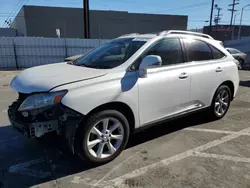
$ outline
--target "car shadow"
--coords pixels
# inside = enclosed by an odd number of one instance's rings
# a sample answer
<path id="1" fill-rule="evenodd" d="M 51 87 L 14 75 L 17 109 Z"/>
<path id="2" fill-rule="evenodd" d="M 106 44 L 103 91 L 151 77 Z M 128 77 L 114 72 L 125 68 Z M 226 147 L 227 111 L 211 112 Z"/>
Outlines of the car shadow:
<path id="1" fill-rule="evenodd" d="M 205 116 L 203 112 L 199 112 L 191 115 L 168 121 L 169 122 L 160 123 L 156 125 L 139 132 L 138 132 L 131 136 L 130 140 L 127 146 L 127 148 L 133 147 L 140 144 L 144 143 L 163 136 L 180 130 L 189 127 L 195 126 L 201 124 L 210 122 L 211 120 Z"/>
<path id="2" fill-rule="evenodd" d="M 240 81 L 239 85 L 242 86 L 246 87 L 250 87 L 250 81 L 248 80 L 246 81 Z"/>
<path id="3" fill-rule="evenodd" d="M 91 167 L 82 161 L 77 157 L 69 152 L 65 146 L 64 142 L 61 138 L 57 137 L 53 137 L 52 135 L 48 135 L 42 139 L 35 141 L 36 140 L 26 139 L 31 143 L 37 142 L 37 146 L 43 153 L 43 157 L 45 161 L 42 165 L 48 167 L 47 169 L 51 172 L 51 176 L 44 178 L 38 178 L 30 177 L 33 181 L 25 181 L 25 186 L 17 182 L 20 188 L 24 187 L 28 187 L 36 185 L 60 178 L 64 177 L 78 173 L 90 170 L 92 168 L 99 168 L 97 167 Z M 188 127 L 195 126 L 203 123 L 210 122 L 203 114 L 205 113 L 196 113 L 189 116 L 174 120 L 159 124 L 150 128 L 141 131 L 132 135 L 127 145 L 126 150 L 141 144 L 155 139 Z M 6 132 L 10 133 L 14 131 L 11 126 L 6 126 L 4 127 L 0 127 L 0 137 Z M 28 158 L 32 158 L 33 150 L 31 147 L 25 149 L 22 154 L 28 156 Z M 17 140 L 15 144 L 19 145 L 23 145 L 22 141 Z M 18 153 L 13 152 L 12 154 L 13 160 Z M 5 169 L 6 174 L 9 170 Z M 14 161 L 12 165 L 16 164 Z M 2 179 L 6 178 L 4 175 Z M 1 184 L 1 178 L 0 180 L 0 186 Z M 11 179 L 7 181 L 12 181 Z M 0 169 L 2 169 L 1 165 Z M 5 153 L 2 154 L 5 155 Z M 4 161 L 1 162 L 4 163 Z M 24 180 L 21 181 L 24 182 Z"/>

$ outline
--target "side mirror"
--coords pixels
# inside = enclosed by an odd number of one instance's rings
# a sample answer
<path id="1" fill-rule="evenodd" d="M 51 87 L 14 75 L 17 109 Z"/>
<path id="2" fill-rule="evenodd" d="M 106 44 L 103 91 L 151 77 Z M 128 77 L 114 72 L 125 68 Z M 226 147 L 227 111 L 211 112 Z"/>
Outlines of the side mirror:
<path id="1" fill-rule="evenodd" d="M 143 78 L 147 77 L 147 68 L 153 66 L 161 66 L 162 64 L 162 60 L 160 56 L 154 55 L 149 55 L 145 57 L 142 61 L 139 67 L 139 75 L 142 79 Z"/>

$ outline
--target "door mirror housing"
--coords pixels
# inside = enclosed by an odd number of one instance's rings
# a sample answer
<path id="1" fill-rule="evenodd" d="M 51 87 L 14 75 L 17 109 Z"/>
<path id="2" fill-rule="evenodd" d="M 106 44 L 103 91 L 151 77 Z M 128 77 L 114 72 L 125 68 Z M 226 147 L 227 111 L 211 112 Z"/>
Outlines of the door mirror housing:
<path id="1" fill-rule="evenodd" d="M 142 79 L 143 78 L 147 77 L 147 68 L 153 66 L 161 66 L 162 64 L 162 60 L 160 56 L 154 55 L 149 55 L 145 57 L 142 61 L 139 67 L 139 75 Z"/>

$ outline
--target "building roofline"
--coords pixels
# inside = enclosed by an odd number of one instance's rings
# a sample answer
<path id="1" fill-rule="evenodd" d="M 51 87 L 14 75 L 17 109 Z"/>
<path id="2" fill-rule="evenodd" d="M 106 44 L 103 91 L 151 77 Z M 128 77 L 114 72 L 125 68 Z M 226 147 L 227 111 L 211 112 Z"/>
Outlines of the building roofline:
<path id="1" fill-rule="evenodd" d="M 126 11 L 110 10 L 90 10 L 90 12 L 93 11 L 108 12 L 117 12 L 126 13 L 133 14 L 148 15 L 166 16 L 170 16 L 183 17 L 187 17 L 188 19 L 188 15 L 182 15 L 168 14 L 164 14 L 148 13 L 132 12 Z M 25 5 L 21 7 L 24 8 L 25 7 L 29 8 L 33 7 L 46 8 L 52 8 L 67 9 L 83 9 L 79 7 L 69 7 L 53 6 L 46 6 L 30 5 Z"/>

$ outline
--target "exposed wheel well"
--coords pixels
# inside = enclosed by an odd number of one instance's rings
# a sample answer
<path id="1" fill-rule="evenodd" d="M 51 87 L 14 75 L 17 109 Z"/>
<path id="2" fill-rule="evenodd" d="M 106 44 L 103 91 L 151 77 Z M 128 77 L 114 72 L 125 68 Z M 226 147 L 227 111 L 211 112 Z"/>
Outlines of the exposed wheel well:
<path id="1" fill-rule="evenodd" d="M 219 86 L 224 85 L 228 86 L 231 92 L 231 100 L 233 100 L 234 96 L 233 97 L 234 93 L 234 85 L 232 81 L 226 81 L 224 82 Z"/>
<path id="2" fill-rule="evenodd" d="M 110 102 L 97 107 L 92 110 L 86 115 L 86 119 L 91 116 L 91 115 L 104 110 L 116 110 L 123 114 L 127 119 L 129 123 L 130 128 L 130 132 L 134 132 L 135 126 L 135 118 L 133 113 L 130 107 L 126 104 L 122 102 Z"/>

